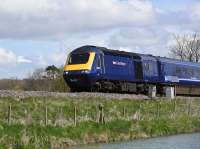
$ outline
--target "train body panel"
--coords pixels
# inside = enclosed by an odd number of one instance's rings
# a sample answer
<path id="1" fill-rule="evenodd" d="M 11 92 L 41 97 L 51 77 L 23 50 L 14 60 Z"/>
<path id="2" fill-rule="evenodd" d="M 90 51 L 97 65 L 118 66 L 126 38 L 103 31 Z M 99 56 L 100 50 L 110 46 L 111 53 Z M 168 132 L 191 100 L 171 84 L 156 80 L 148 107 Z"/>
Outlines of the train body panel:
<path id="1" fill-rule="evenodd" d="M 105 71 L 104 78 L 106 80 L 111 80 L 128 81 L 134 81 L 135 76 L 134 75 L 134 67 L 133 62 L 131 58 L 132 57 L 125 57 L 118 55 L 104 54 Z"/>

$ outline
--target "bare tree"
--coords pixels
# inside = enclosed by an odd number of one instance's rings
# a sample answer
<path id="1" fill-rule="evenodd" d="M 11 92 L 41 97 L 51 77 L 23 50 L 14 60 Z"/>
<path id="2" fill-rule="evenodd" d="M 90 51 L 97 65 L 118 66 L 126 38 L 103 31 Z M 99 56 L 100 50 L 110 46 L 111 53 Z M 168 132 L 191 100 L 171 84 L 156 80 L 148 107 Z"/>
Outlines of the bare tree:
<path id="1" fill-rule="evenodd" d="M 38 80 L 39 79 L 43 79 L 43 75 L 45 70 L 42 68 L 41 68 L 34 70 L 34 71 L 30 77 L 32 79 Z"/>
<path id="2" fill-rule="evenodd" d="M 175 43 L 170 47 L 170 55 L 171 55 L 176 58 L 183 60 L 187 60 L 193 62 L 199 62 L 200 60 L 200 35 L 196 33 L 192 34 L 184 35 L 183 36 L 179 35 L 173 35 Z"/>

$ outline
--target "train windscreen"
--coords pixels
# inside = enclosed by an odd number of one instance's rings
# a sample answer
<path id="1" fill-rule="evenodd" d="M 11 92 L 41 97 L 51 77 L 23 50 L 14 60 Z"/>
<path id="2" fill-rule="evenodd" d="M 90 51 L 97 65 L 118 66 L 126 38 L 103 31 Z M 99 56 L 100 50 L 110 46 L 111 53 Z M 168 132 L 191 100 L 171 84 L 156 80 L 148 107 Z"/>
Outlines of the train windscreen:
<path id="1" fill-rule="evenodd" d="M 68 65 L 79 64 L 84 64 L 88 62 L 90 54 L 88 53 L 83 53 L 79 54 L 71 54 L 69 57 L 68 61 Z"/>

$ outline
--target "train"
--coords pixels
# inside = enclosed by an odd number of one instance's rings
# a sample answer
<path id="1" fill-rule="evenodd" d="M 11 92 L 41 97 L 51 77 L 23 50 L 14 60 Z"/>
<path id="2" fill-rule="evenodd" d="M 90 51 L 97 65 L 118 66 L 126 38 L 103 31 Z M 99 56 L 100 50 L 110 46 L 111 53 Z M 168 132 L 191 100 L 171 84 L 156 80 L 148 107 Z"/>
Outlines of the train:
<path id="1" fill-rule="evenodd" d="M 156 90 L 158 94 L 163 94 L 167 86 L 168 87 L 174 87 L 176 94 L 181 94 L 200 95 L 200 64 L 196 63 L 169 58 L 150 55 L 109 49 L 108 48 L 88 45 L 77 48 L 69 54 L 66 64 L 64 67 L 64 72 L 63 76 L 67 84 L 70 88 L 72 92 L 90 91 L 95 92 L 113 92 L 140 93 L 147 93 L 150 85 L 156 86 Z"/>

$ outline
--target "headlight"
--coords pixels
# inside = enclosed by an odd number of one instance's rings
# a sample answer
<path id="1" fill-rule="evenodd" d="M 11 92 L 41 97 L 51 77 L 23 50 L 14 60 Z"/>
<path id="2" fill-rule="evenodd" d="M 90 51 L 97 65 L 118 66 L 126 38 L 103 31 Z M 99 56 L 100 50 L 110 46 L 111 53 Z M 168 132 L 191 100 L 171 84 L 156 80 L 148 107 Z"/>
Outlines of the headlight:
<path id="1" fill-rule="evenodd" d="M 66 76 L 69 72 L 67 71 L 65 71 Z"/>
<path id="2" fill-rule="evenodd" d="M 88 70 L 82 70 L 81 73 L 89 74 L 91 72 Z"/>

